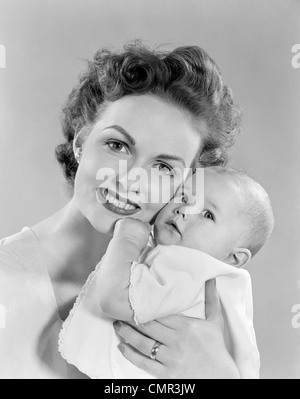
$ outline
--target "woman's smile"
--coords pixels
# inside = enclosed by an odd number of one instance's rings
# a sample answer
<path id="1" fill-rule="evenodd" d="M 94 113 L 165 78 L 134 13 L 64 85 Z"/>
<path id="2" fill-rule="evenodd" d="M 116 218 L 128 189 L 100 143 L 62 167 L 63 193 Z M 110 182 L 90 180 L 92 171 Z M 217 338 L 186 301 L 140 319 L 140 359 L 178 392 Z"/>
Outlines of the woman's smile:
<path id="1" fill-rule="evenodd" d="M 120 194 L 114 193 L 104 188 L 99 187 L 96 191 L 96 196 L 98 203 L 102 204 L 104 208 L 114 213 L 125 216 L 130 216 L 135 214 L 141 210 L 140 206 L 139 206 L 131 201 L 120 196 Z"/>

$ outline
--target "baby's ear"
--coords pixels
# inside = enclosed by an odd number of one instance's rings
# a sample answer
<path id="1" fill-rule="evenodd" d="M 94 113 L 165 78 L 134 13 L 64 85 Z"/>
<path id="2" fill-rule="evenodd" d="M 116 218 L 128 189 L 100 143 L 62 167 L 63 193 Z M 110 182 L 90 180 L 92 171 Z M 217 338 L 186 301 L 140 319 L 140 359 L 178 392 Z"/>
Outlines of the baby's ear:
<path id="1" fill-rule="evenodd" d="M 251 253 L 248 249 L 244 248 L 237 248 L 229 255 L 227 263 L 237 268 L 241 268 L 245 266 L 251 259 L 252 257 Z"/>

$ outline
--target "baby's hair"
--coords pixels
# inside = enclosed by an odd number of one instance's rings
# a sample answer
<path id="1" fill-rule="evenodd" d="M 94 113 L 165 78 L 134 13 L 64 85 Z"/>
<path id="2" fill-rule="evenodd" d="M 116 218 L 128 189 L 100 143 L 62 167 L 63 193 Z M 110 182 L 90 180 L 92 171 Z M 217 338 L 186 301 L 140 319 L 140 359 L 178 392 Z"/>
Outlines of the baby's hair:
<path id="1" fill-rule="evenodd" d="M 274 219 L 274 214 L 269 196 L 263 187 L 256 181 L 244 172 L 233 168 L 219 166 L 215 166 L 210 168 L 219 174 L 228 176 L 247 200 L 247 205 L 243 211 L 246 218 L 245 229 L 244 235 L 242 237 L 243 243 L 251 253 L 253 257 L 260 251 L 273 232 L 275 222 Z"/>

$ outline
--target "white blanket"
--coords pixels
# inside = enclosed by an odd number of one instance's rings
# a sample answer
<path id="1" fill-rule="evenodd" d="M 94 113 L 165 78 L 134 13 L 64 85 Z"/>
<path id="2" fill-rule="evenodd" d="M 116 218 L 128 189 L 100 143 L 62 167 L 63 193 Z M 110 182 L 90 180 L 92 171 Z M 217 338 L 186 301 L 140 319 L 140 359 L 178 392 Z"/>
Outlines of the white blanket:
<path id="1" fill-rule="evenodd" d="M 178 246 L 163 246 L 159 245 L 149 253 L 143 263 L 134 263 L 131 272 L 130 301 L 133 308 L 136 322 L 140 324 L 166 316 L 174 314 L 183 314 L 189 317 L 205 319 L 205 282 L 216 278 L 217 288 L 223 308 L 226 324 L 227 335 L 226 339 L 228 348 L 238 368 L 243 379 L 254 379 L 259 378 L 260 361 L 253 324 L 253 312 L 251 278 L 247 271 L 230 266 L 200 251 Z M 97 279 L 101 262 L 94 273 L 90 276 L 60 334 L 59 348 L 62 355 L 68 362 L 93 379 L 140 379 L 153 378 L 132 364 L 124 358 L 117 348 L 119 342 L 113 328 L 113 320 L 104 315 L 100 308 L 97 296 Z"/>

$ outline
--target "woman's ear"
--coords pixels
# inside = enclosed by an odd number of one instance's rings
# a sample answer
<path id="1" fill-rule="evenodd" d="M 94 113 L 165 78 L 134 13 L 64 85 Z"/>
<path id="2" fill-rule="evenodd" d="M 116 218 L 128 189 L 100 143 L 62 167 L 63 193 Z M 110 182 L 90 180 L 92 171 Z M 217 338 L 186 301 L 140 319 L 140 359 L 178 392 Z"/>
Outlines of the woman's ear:
<path id="1" fill-rule="evenodd" d="M 251 259 L 252 257 L 251 253 L 248 249 L 244 248 L 238 248 L 231 252 L 228 258 L 227 263 L 237 268 L 241 268 L 245 266 Z"/>
<path id="2" fill-rule="evenodd" d="M 82 150 L 81 141 L 82 141 L 80 135 L 81 137 L 81 132 L 79 132 L 75 137 L 73 141 L 73 151 L 75 158 L 78 163 L 80 162 L 81 154 L 82 154 Z"/>
<path id="3" fill-rule="evenodd" d="M 76 135 L 73 140 L 73 152 L 77 162 L 80 163 L 81 158 L 82 154 L 83 148 L 84 143 L 87 137 L 90 132 L 90 128 L 91 127 L 87 126 L 83 128 L 76 134 Z"/>

